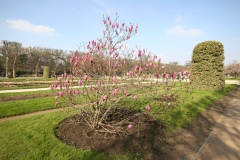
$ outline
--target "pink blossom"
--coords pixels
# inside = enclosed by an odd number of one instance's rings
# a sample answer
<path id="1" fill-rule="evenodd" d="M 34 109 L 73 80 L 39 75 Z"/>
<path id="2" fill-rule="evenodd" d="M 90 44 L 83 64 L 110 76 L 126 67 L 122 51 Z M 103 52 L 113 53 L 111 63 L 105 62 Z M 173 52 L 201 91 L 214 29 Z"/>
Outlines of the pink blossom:
<path id="1" fill-rule="evenodd" d="M 166 67 L 164 66 L 160 67 L 163 69 Z"/>
<path id="2" fill-rule="evenodd" d="M 128 127 L 128 130 L 130 130 L 132 129 L 132 125 L 130 125 L 132 124 L 128 125 L 127 129 Z"/>
<path id="3" fill-rule="evenodd" d="M 140 69 L 139 68 L 136 64 L 135 69 L 136 71 Z"/>
<path id="4" fill-rule="evenodd" d="M 59 96 L 62 97 L 63 96 L 63 92 L 59 92 Z"/>
<path id="5" fill-rule="evenodd" d="M 135 100 L 137 100 L 137 96 L 135 94 L 134 99 Z"/>
<path id="6" fill-rule="evenodd" d="M 113 80 L 115 84 L 118 84 L 118 81 L 116 77 L 114 77 Z"/>
<path id="7" fill-rule="evenodd" d="M 139 72 L 141 73 L 142 72 L 142 68 L 139 68 Z"/>
<path id="8" fill-rule="evenodd" d="M 127 92 L 128 91 L 124 90 L 124 94 L 126 97 L 127 93 Z"/>
<path id="9" fill-rule="evenodd" d="M 55 105 L 58 106 L 59 102 L 55 102 Z"/>
<path id="10" fill-rule="evenodd" d="M 161 62 L 161 58 L 159 58 L 158 60 L 159 64 Z"/>
<path id="11" fill-rule="evenodd" d="M 62 78 L 58 77 L 58 81 L 61 81 L 61 79 Z"/>
<path id="12" fill-rule="evenodd" d="M 89 88 L 90 91 L 92 91 L 92 85 L 90 85 Z"/>
<path id="13" fill-rule="evenodd" d="M 131 71 L 127 73 L 127 76 L 130 77 L 132 76 L 133 72 Z"/>
<path id="14" fill-rule="evenodd" d="M 58 98 L 58 96 L 55 96 L 55 100 L 59 99 Z"/>
<path id="15" fill-rule="evenodd" d="M 102 98 L 105 100 L 109 99 L 108 98 L 108 96 L 106 95 Z"/>
<path id="16" fill-rule="evenodd" d="M 122 23 L 122 27 L 124 27 L 125 23 Z"/>
<path id="17" fill-rule="evenodd" d="M 142 51 L 140 49 L 138 52 L 138 57 L 141 57 L 142 55 Z"/>
<path id="18" fill-rule="evenodd" d="M 149 64 L 149 67 L 152 67 L 153 63 L 151 61 Z"/>
<path id="19" fill-rule="evenodd" d="M 117 87 L 115 90 L 115 94 L 118 94 L 119 90 Z"/>
<path id="20" fill-rule="evenodd" d="M 119 25 L 117 21 L 115 24 L 118 29 Z"/>
<path id="21" fill-rule="evenodd" d="M 168 106 L 169 107 L 173 106 L 172 105 L 169 101 Z"/>
<path id="22" fill-rule="evenodd" d="M 101 88 L 101 82 L 99 80 L 97 84 L 99 88 L 100 86 Z"/>
<path id="23" fill-rule="evenodd" d="M 145 107 L 146 111 L 150 111 L 151 108 L 149 104 L 148 106 Z"/>
<path id="24" fill-rule="evenodd" d="M 169 74 L 166 74 L 166 75 L 167 80 L 170 76 Z"/>
<path id="25" fill-rule="evenodd" d="M 136 23 L 136 28 L 138 28 L 138 23 Z"/>
<path id="26" fill-rule="evenodd" d="M 163 95 L 163 99 L 166 100 L 167 96 L 165 95 Z"/>
<path id="27" fill-rule="evenodd" d="M 188 88 L 187 87 L 186 92 L 188 92 Z"/>
<path id="28" fill-rule="evenodd" d="M 74 57 L 71 57 L 70 59 L 70 63 L 74 63 L 73 62 Z"/>
<path id="29" fill-rule="evenodd" d="M 84 80 L 87 80 L 88 78 L 88 76 L 86 75 L 84 75 Z"/>
<path id="30" fill-rule="evenodd" d="M 78 82 L 78 86 L 79 84 L 81 86 L 83 83 L 80 79 Z"/>
<path id="31" fill-rule="evenodd" d="M 74 90 L 70 90 L 69 92 L 70 94 L 74 94 Z"/>

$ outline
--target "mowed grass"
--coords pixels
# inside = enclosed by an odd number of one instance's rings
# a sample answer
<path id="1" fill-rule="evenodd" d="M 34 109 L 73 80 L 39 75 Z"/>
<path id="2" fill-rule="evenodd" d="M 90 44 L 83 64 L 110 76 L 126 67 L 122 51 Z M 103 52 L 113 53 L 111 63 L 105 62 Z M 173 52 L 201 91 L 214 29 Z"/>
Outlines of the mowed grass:
<path id="1" fill-rule="evenodd" d="M 20 115 L 34 112 L 46 110 L 57 108 L 57 106 L 55 106 L 55 101 L 54 97 L 47 97 L 43 98 L 40 98 L 23 100 L 15 101 L 4 102 L 0 102 L 0 118 L 12 116 Z"/>
<path id="2" fill-rule="evenodd" d="M 141 159 L 136 155 L 116 155 L 108 156 L 103 153 L 97 153 L 87 150 L 80 150 L 73 147 L 67 145 L 55 137 L 54 129 L 58 124 L 62 120 L 67 117 L 63 112 L 59 111 L 59 112 L 45 114 L 32 117 L 24 118 L 18 120 L 14 120 L 0 123 L 0 159 L 7 160 L 34 160 L 32 159 L 41 160 L 80 160 L 91 160 L 126 159 Z"/>
<path id="3" fill-rule="evenodd" d="M 19 92 L 5 93 L 0 93 L 0 98 L 8 97 L 17 96 L 24 96 L 38 94 L 53 93 L 53 91 L 51 90 L 46 90 L 42 91 L 38 91 L 24 92 Z"/>
<path id="4" fill-rule="evenodd" d="M 143 158 L 142 154 L 138 155 L 112 155 L 108 156 L 103 153 L 97 153 L 87 150 L 79 150 L 73 147 L 67 145 L 62 142 L 55 137 L 54 130 L 57 125 L 64 119 L 68 116 L 61 111 L 58 112 L 24 118 L 16 120 L 7 121 L 0 123 L 0 159 L 16 159 L 20 160 L 22 159 L 26 160 L 39 159 L 81 159 L 85 160 L 92 159 L 99 159 L 97 160 L 106 159 L 139 159 Z M 167 128 L 168 133 L 172 133 L 171 132 L 181 128 L 191 122 L 192 119 L 197 116 L 203 111 L 214 103 L 216 100 L 221 98 L 226 95 L 229 91 L 233 89 L 236 85 L 225 85 L 225 91 L 221 92 L 208 91 L 200 90 L 194 90 L 194 100 L 190 99 L 184 103 L 178 108 L 172 108 L 167 114 L 153 115 L 164 122 Z M 145 105 L 152 103 L 143 97 L 138 97 L 138 101 L 128 100 L 121 102 L 123 106 L 144 110 Z"/>

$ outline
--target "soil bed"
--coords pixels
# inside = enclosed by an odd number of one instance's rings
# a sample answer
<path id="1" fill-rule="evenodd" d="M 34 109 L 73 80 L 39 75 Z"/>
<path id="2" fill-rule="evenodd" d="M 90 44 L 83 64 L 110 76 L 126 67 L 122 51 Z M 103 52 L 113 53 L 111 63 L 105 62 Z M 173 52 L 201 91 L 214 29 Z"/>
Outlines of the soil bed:
<path id="1" fill-rule="evenodd" d="M 89 149 L 98 152 L 104 152 L 108 154 L 115 154 L 130 153 L 134 154 L 147 153 L 152 153 L 155 149 L 160 147 L 160 143 L 156 142 L 161 142 L 161 138 L 165 138 L 165 130 L 163 124 L 147 114 L 141 113 L 137 111 L 124 109 L 115 109 L 115 114 L 126 115 L 123 117 L 118 115 L 119 120 L 133 117 L 137 114 L 140 115 L 132 119 L 132 124 L 134 124 L 131 130 L 127 129 L 128 124 L 124 124 L 120 127 L 124 129 L 128 135 L 120 134 L 105 133 L 94 131 L 87 132 L 88 126 L 78 122 L 80 117 L 76 115 L 61 122 L 59 126 L 56 129 L 56 133 L 57 137 L 66 143 L 81 149 Z"/>

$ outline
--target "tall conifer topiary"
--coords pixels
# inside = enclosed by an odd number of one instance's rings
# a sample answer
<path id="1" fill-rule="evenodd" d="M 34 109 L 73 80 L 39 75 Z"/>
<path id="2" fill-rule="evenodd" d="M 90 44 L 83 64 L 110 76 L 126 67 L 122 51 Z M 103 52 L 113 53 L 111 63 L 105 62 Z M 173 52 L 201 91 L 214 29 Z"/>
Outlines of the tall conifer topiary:
<path id="1" fill-rule="evenodd" d="M 224 62 L 223 64 L 224 58 L 224 49 L 223 44 L 217 41 L 205 41 L 196 45 L 193 50 L 192 58 L 191 77 L 194 81 L 193 86 L 197 89 L 203 89 L 219 91 L 223 90 L 225 85 L 224 74 Z"/>
<path id="2" fill-rule="evenodd" d="M 49 66 L 46 66 L 44 67 L 43 78 L 50 78 L 51 75 L 49 74 L 51 73 L 50 68 Z"/>

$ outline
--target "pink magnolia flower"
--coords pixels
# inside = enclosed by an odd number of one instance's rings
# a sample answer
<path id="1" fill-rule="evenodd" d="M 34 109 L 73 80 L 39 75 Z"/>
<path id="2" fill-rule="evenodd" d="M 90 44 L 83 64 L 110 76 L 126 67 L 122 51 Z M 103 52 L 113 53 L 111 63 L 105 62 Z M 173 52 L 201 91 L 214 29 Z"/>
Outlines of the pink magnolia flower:
<path id="1" fill-rule="evenodd" d="M 151 108 L 149 104 L 148 106 L 145 107 L 146 111 L 150 111 Z"/>
<path id="2" fill-rule="evenodd" d="M 92 85 L 90 85 L 89 88 L 90 91 L 92 91 Z"/>
<path id="3" fill-rule="evenodd" d="M 118 94 L 119 90 L 117 87 L 115 90 L 115 94 Z"/>
<path id="4" fill-rule="evenodd" d="M 109 99 L 108 98 L 108 96 L 106 95 L 102 98 L 105 100 Z"/>
<path id="5" fill-rule="evenodd" d="M 149 64 L 149 67 L 152 67 L 153 63 L 151 61 Z"/>
<path id="6" fill-rule="evenodd" d="M 124 94 L 126 97 L 127 93 L 127 92 L 128 91 L 124 90 Z"/>
<path id="7" fill-rule="evenodd" d="M 70 63 L 73 63 L 74 57 L 71 57 L 70 59 Z"/>
<path id="8" fill-rule="evenodd" d="M 59 99 L 58 98 L 58 96 L 55 96 L 55 100 Z"/>
<path id="9" fill-rule="evenodd" d="M 59 92 L 59 96 L 62 97 L 63 96 L 63 92 Z"/>
<path id="10" fill-rule="evenodd" d="M 58 106 L 59 102 L 55 102 L 55 105 Z"/>
<path id="11" fill-rule="evenodd" d="M 141 73 L 142 72 L 142 68 L 139 68 L 139 72 Z"/>
<path id="12" fill-rule="evenodd" d="M 132 124 L 128 125 L 127 129 L 128 127 L 128 130 L 130 130 L 132 129 L 132 125 L 130 125 Z"/>
<path id="13" fill-rule="evenodd" d="M 75 93 L 74 90 L 70 90 L 69 92 L 70 94 L 74 94 Z"/>
<path id="14" fill-rule="evenodd" d="M 169 101 L 168 106 L 169 107 L 173 106 L 172 105 Z"/>
<path id="15" fill-rule="evenodd" d="M 163 95 L 163 99 L 166 100 L 167 96 L 165 95 Z"/>
<path id="16" fill-rule="evenodd" d="M 99 80 L 97 84 L 99 88 L 100 86 L 101 88 L 101 82 Z"/>
<path id="17" fill-rule="evenodd" d="M 115 24 L 118 29 L 119 25 L 117 21 Z"/>
<path id="18" fill-rule="evenodd" d="M 131 71 L 127 73 L 127 76 L 130 77 L 132 76 L 133 72 Z"/>
<path id="19" fill-rule="evenodd" d="M 134 99 L 135 100 L 137 100 L 137 96 L 135 94 Z"/>
<path id="20" fill-rule="evenodd" d="M 138 52 L 138 57 L 141 57 L 143 55 L 141 53 L 143 52 L 140 50 Z"/>
<path id="21" fill-rule="evenodd" d="M 160 67 L 163 69 L 166 67 L 164 66 Z"/>
<path id="22" fill-rule="evenodd" d="M 170 77 L 170 75 L 168 74 L 166 74 L 166 78 L 169 79 Z"/>
<path id="23" fill-rule="evenodd" d="M 79 84 L 81 86 L 83 83 L 80 79 L 78 82 L 78 86 Z"/>
<path id="24" fill-rule="evenodd" d="M 88 76 L 86 75 L 84 75 L 84 80 L 87 80 L 88 78 Z"/>
<path id="25" fill-rule="evenodd" d="M 140 69 L 139 68 L 136 64 L 135 69 L 136 71 Z"/>
<path id="26" fill-rule="evenodd" d="M 114 77 L 113 80 L 115 84 L 118 84 L 118 81 L 116 77 Z"/>

